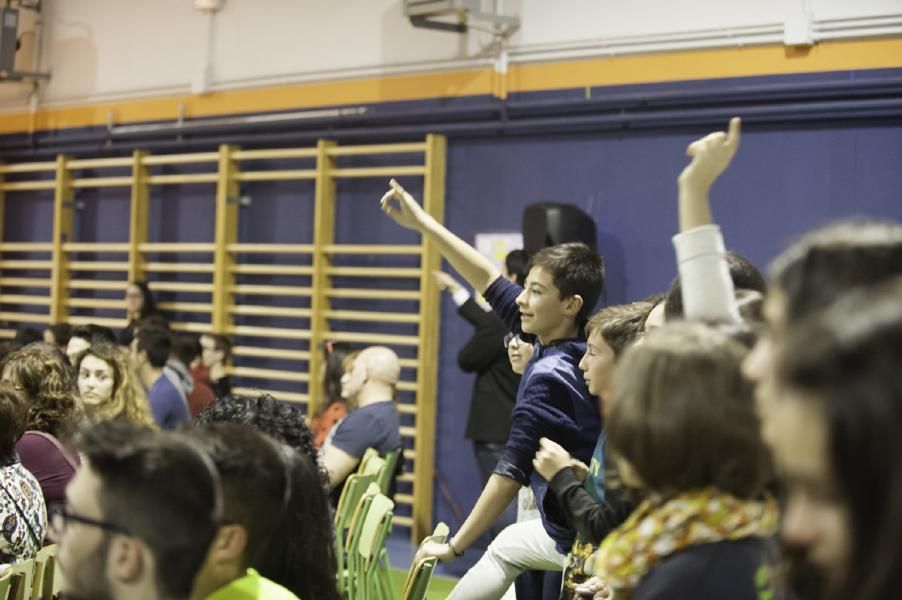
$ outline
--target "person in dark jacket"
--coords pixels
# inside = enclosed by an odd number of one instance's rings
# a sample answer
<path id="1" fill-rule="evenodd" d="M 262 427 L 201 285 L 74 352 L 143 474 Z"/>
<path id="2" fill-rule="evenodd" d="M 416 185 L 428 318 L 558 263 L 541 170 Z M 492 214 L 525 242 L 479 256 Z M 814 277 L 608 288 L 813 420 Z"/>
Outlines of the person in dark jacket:
<path id="1" fill-rule="evenodd" d="M 641 343 L 628 348 L 620 360 L 606 420 L 609 456 L 613 456 L 624 482 L 643 491 L 645 498 L 623 524 L 608 535 L 590 560 L 596 579 L 590 580 L 589 590 L 603 582 L 616 600 L 655 600 L 667 598 L 758 600 L 767 581 L 766 563 L 768 542 L 776 534 L 778 511 L 775 501 L 763 493 L 773 471 L 770 456 L 762 440 L 750 383 L 741 375 L 741 363 L 748 351 L 726 333 L 699 323 L 678 322 L 649 333 Z"/>

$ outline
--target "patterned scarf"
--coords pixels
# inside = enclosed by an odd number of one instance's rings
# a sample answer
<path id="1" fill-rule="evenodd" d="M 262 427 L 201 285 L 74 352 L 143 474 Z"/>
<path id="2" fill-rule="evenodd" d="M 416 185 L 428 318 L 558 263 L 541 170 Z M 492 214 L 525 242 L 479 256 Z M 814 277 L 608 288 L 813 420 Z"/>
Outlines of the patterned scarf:
<path id="1" fill-rule="evenodd" d="M 691 546 L 750 537 L 769 537 L 776 533 L 778 514 L 776 502 L 771 498 L 761 501 L 742 500 L 713 488 L 683 493 L 671 498 L 643 501 L 622 525 L 607 536 L 598 551 L 585 565 L 609 585 L 618 600 L 628 599 L 634 589 L 649 570 L 668 556 Z"/>

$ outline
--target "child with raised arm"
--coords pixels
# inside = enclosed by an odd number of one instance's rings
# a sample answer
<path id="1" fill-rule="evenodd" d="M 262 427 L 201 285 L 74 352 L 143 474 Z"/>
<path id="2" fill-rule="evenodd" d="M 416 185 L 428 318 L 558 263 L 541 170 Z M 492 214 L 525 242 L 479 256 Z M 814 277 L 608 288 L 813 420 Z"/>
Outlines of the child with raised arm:
<path id="1" fill-rule="evenodd" d="M 604 278 L 601 256 L 584 244 L 564 244 L 541 250 L 531 259 L 525 289 L 506 280 L 490 261 L 427 214 L 395 180 L 381 201 L 383 211 L 404 227 L 418 231 L 434 243 L 446 260 L 477 290 L 481 292 L 510 330 L 535 342 L 535 351 L 523 374 L 512 419 L 511 435 L 498 466 L 460 530 L 445 544 L 427 544 L 422 554 L 446 561 L 461 555 L 498 517 L 523 485 L 531 485 L 542 520 L 515 524 L 505 529 L 486 551 L 489 558 L 461 579 L 450 598 L 500 598 L 520 572 L 526 569 L 561 570 L 574 537 L 554 494 L 548 494 L 548 482 L 534 471 L 532 462 L 542 436 L 558 443 L 572 456 L 588 464 L 601 430 L 597 404 L 588 391 L 578 366 L 586 348 L 581 332 L 587 318 L 600 295 Z"/>

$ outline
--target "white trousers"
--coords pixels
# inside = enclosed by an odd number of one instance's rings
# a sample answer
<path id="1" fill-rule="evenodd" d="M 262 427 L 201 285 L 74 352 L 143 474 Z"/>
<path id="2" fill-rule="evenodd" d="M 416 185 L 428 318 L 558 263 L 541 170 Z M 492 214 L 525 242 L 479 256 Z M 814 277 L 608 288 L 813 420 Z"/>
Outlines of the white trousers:
<path id="1" fill-rule="evenodd" d="M 560 554 L 556 549 L 554 541 L 545 531 L 539 518 L 510 525 L 501 531 L 490 545 L 480 560 L 460 580 L 447 600 L 498 600 L 504 597 L 518 575 L 527 570 L 562 571 L 566 563 L 566 555 Z"/>

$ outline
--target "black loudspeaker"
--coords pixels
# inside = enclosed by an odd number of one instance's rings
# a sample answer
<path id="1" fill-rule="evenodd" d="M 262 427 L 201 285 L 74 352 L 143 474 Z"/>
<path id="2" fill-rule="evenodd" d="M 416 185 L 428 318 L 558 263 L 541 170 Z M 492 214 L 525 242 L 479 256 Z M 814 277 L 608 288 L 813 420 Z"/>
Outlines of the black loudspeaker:
<path id="1" fill-rule="evenodd" d="M 597 233 L 594 219 L 576 206 L 568 204 L 550 202 L 529 205 L 524 209 L 522 230 L 524 242 L 524 249 L 529 257 L 533 256 L 538 250 L 546 247 L 569 242 L 583 242 L 591 248 L 597 250 Z"/>

